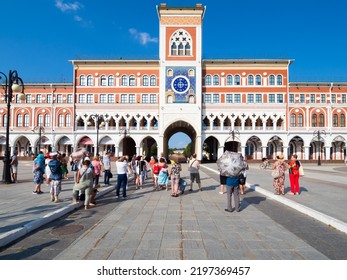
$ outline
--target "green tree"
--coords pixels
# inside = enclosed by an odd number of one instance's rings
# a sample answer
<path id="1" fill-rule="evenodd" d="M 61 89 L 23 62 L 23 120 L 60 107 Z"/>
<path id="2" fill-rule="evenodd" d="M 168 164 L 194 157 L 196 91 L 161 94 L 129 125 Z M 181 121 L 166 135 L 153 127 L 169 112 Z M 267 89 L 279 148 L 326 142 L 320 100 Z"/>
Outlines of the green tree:
<path id="1" fill-rule="evenodd" d="M 188 158 L 193 154 L 193 150 L 192 143 L 191 141 L 184 149 L 184 152 L 183 153 L 186 158 Z"/>

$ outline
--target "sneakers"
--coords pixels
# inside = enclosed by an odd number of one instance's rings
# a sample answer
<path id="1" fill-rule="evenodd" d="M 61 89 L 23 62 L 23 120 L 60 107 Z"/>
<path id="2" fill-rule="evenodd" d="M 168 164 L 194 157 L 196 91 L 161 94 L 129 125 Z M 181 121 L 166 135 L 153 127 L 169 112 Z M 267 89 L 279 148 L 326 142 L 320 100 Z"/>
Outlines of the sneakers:
<path id="1" fill-rule="evenodd" d="M 219 192 L 219 194 L 223 195 L 225 193 L 223 192 Z"/>
<path id="2" fill-rule="evenodd" d="M 32 194 L 39 194 L 35 191 L 32 191 Z"/>
<path id="3" fill-rule="evenodd" d="M 116 195 L 116 199 L 120 198 L 118 197 L 120 196 Z"/>

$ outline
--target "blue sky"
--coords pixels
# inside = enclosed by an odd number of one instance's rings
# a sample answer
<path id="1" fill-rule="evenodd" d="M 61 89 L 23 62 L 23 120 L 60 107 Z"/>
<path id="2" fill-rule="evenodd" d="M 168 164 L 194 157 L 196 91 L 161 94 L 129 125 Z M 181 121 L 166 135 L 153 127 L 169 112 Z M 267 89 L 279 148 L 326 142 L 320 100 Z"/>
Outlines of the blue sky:
<path id="1" fill-rule="evenodd" d="M 0 71 L 7 73 L 11 69 L 16 69 L 24 82 L 72 82 L 72 68 L 68 60 L 83 59 L 157 59 L 159 46 L 158 41 L 159 24 L 155 5 L 165 2 L 170 6 L 194 6 L 198 2 L 207 7 L 203 25 L 203 58 L 209 59 L 218 58 L 239 58 L 259 59 L 264 58 L 295 59 L 290 68 L 290 81 L 347 81 L 347 38 L 346 34 L 347 22 L 347 1 L 343 0 L 286 0 L 251 0 L 245 1 L 223 0 L 169 0 L 165 1 L 141 0 L 122 1 L 106 0 L 19 0 L 15 1 L 2 1 L 0 22 L 1 26 L 0 39 Z"/>

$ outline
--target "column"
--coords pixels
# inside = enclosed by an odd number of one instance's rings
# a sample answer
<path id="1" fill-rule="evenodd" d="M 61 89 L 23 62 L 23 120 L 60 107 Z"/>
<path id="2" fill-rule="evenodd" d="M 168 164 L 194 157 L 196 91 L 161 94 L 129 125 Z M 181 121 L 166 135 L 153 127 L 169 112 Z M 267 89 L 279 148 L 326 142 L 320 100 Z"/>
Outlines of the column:
<path id="1" fill-rule="evenodd" d="M 325 149 L 325 155 L 326 155 L 325 159 L 323 154 L 323 159 L 328 160 L 332 159 L 331 158 L 331 153 L 329 152 L 331 152 L 330 148 L 332 148 L 330 146 L 326 146 L 324 147 Z"/>
<path id="2" fill-rule="evenodd" d="M 116 157 L 119 157 L 119 146 L 115 146 L 115 153 Z"/>
<path id="3" fill-rule="evenodd" d="M 262 149 L 262 158 L 266 158 L 267 156 L 266 152 L 267 146 L 263 146 L 261 147 Z"/>
<path id="4" fill-rule="evenodd" d="M 224 152 L 224 146 L 219 146 L 218 148 L 217 155 L 217 159 L 221 157 Z"/>
<path id="5" fill-rule="evenodd" d="M 310 146 L 304 146 L 304 160 L 309 160 L 309 156 Z"/>
<path id="6" fill-rule="evenodd" d="M 289 159 L 288 158 L 288 149 L 289 147 L 287 146 L 283 146 L 283 152 L 285 160 Z"/>
<path id="7" fill-rule="evenodd" d="M 241 153 L 245 159 L 245 150 L 246 146 L 241 146 Z"/>

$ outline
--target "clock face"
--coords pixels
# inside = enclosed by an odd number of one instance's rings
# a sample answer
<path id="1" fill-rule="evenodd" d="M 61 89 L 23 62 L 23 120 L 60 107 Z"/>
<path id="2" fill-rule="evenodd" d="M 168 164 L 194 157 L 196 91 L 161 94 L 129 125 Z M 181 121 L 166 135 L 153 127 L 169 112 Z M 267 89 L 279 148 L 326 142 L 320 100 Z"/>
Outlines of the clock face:
<path id="1" fill-rule="evenodd" d="M 176 76 L 172 81 L 171 88 L 172 86 L 173 91 L 179 94 L 183 94 L 187 92 L 188 91 L 190 86 L 190 82 L 189 79 L 184 76 Z"/>

